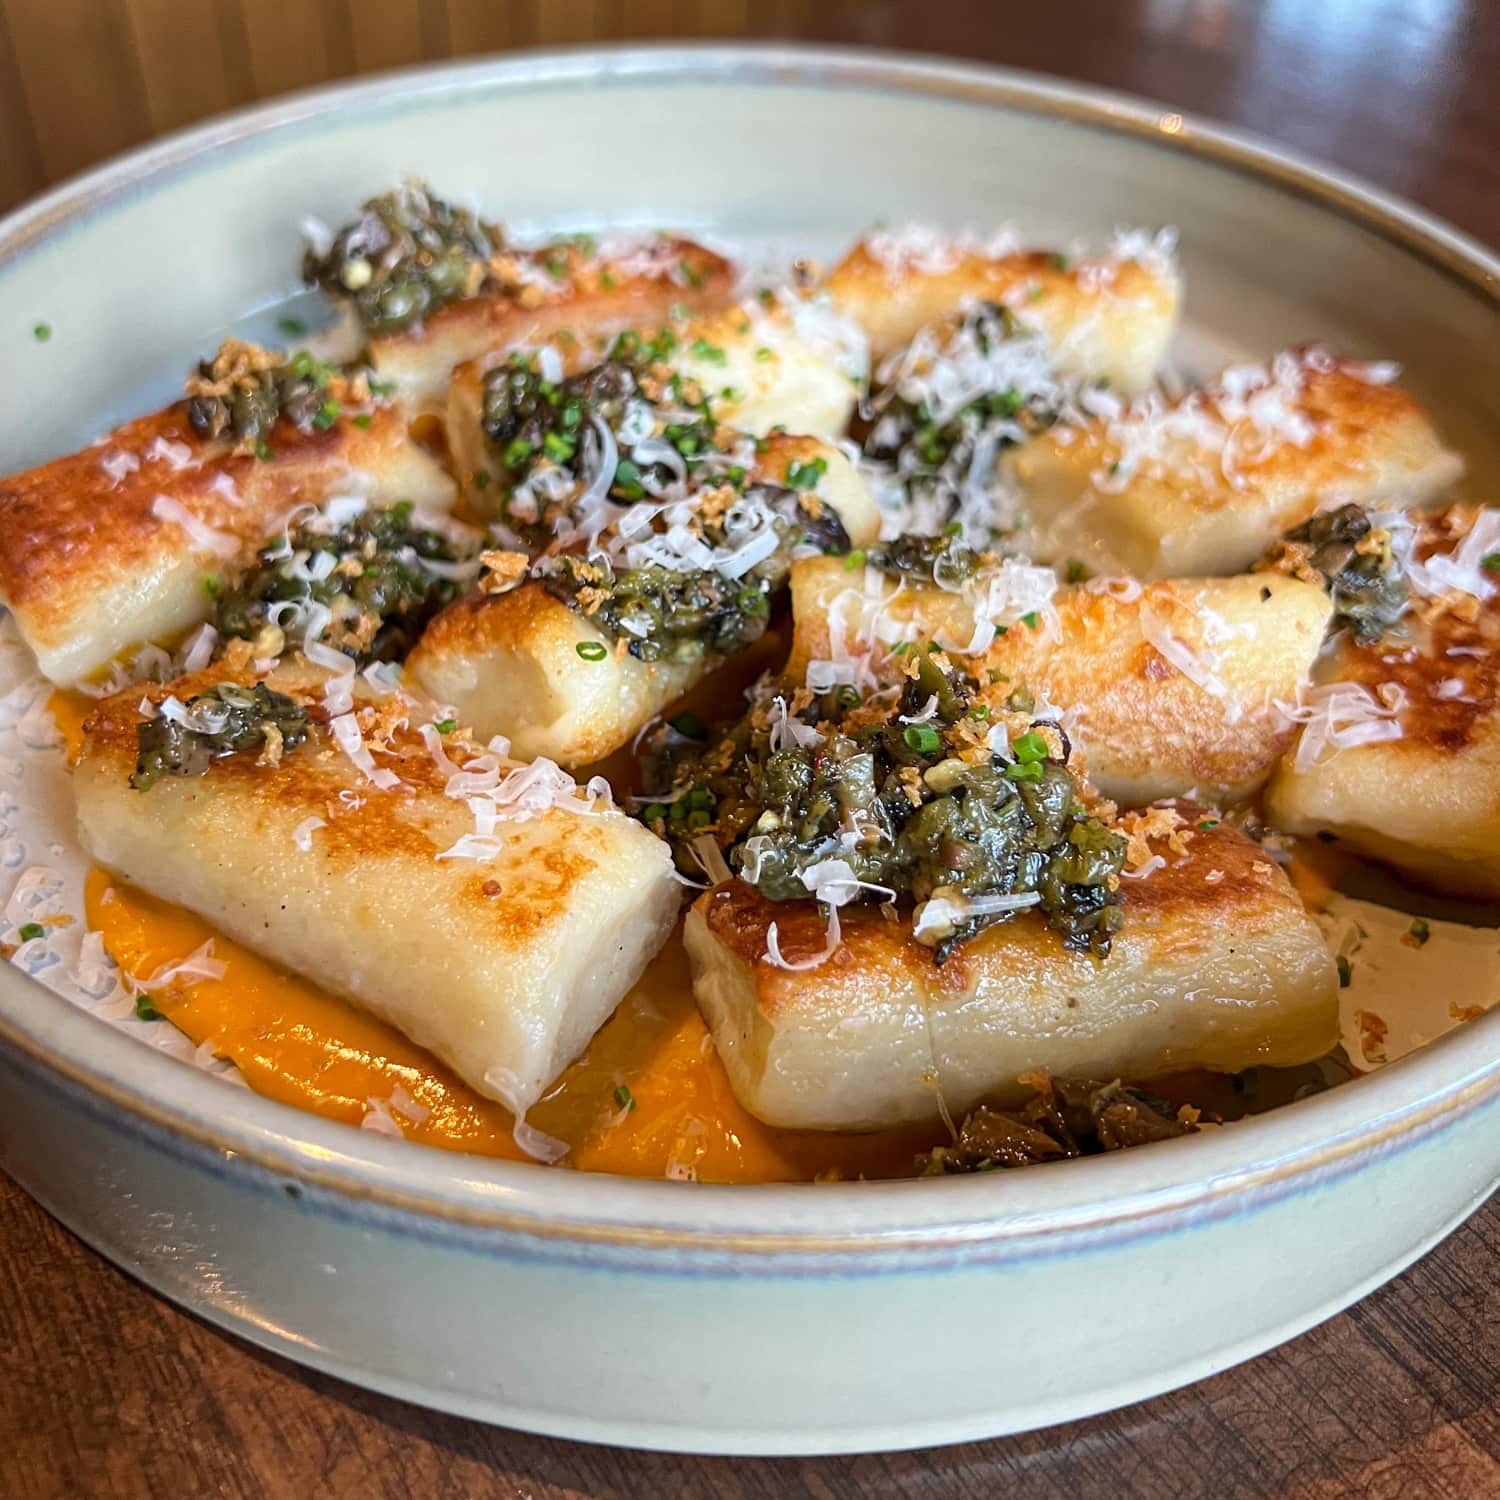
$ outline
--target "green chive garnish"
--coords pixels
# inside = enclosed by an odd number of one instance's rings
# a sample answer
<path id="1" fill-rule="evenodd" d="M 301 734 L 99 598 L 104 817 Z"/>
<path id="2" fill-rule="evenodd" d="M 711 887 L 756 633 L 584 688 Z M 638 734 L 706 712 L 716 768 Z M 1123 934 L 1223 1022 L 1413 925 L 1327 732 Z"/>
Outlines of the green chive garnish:
<path id="1" fill-rule="evenodd" d="M 613 1096 L 617 1108 L 628 1112 L 636 1108 L 636 1102 L 631 1091 L 627 1086 L 622 1084 L 615 1088 Z"/>
<path id="2" fill-rule="evenodd" d="M 604 660 L 608 654 L 607 648 L 603 643 L 595 641 L 580 641 L 576 647 L 577 654 L 586 661 L 595 662 Z"/>
<path id="3" fill-rule="evenodd" d="M 50 340 L 52 333 L 51 325 L 45 322 L 40 322 L 33 327 L 33 337 L 37 342 L 44 343 Z"/>
<path id="4" fill-rule="evenodd" d="M 1033 731 L 1029 731 L 1016 738 L 1012 744 L 1012 750 L 1017 761 L 1026 764 L 1040 762 L 1048 758 L 1049 750 L 1048 744 L 1042 735 Z"/>
<path id="5" fill-rule="evenodd" d="M 163 1020 L 163 1015 L 154 1003 L 152 996 L 148 993 L 144 993 L 135 1000 L 134 1013 L 139 1020 L 147 1022 L 153 1022 Z"/>
<path id="6" fill-rule="evenodd" d="M 1348 959 L 1343 955 L 1337 955 L 1336 964 L 1340 988 L 1348 988 L 1352 979 L 1352 967 Z"/>
<path id="7" fill-rule="evenodd" d="M 1431 936 L 1429 923 L 1425 919 L 1419 918 L 1414 918 L 1409 927 L 1409 935 L 1418 947 L 1425 945 Z"/>
<path id="8" fill-rule="evenodd" d="M 298 337 L 305 336 L 308 331 L 308 325 L 301 319 L 289 316 L 278 319 L 277 325 L 280 331 L 290 337 Z"/>
<path id="9" fill-rule="evenodd" d="M 935 754 L 941 746 L 941 739 L 937 732 L 925 724 L 911 724 L 906 726 L 903 732 L 903 739 L 908 748 L 917 753 L 927 755 Z"/>
<path id="10" fill-rule="evenodd" d="M 1036 762 L 1017 762 L 1006 767 L 1004 774 L 1007 780 L 1014 782 L 1032 782 L 1042 780 L 1043 768 L 1041 764 Z"/>
<path id="11" fill-rule="evenodd" d="M 19 936 L 22 942 L 30 941 L 45 936 L 46 930 L 42 924 L 31 922 L 23 925 L 19 930 Z"/>
<path id="12" fill-rule="evenodd" d="M 440 735 L 447 735 L 452 733 L 457 727 L 457 721 L 453 718 L 447 718 L 434 722 L 434 727 Z"/>

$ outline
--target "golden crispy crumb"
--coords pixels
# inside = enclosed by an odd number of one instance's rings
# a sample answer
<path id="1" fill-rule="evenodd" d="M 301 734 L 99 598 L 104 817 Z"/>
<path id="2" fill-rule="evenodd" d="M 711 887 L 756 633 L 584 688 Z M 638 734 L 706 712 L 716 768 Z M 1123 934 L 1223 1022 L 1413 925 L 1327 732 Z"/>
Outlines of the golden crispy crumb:
<path id="1" fill-rule="evenodd" d="M 1360 1032 L 1361 1052 L 1367 1062 L 1382 1063 L 1386 1060 L 1384 1045 L 1389 1031 L 1386 1021 L 1375 1013 L 1359 1009 L 1355 1014 L 1355 1020 Z"/>
<path id="2" fill-rule="evenodd" d="M 530 565 L 528 555 L 522 552 L 499 549 L 490 549 L 480 553 L 481 574 L 478 585 L 482 593 L 493 595 L 502 594 L 516 587 L 524 580 Z"/>

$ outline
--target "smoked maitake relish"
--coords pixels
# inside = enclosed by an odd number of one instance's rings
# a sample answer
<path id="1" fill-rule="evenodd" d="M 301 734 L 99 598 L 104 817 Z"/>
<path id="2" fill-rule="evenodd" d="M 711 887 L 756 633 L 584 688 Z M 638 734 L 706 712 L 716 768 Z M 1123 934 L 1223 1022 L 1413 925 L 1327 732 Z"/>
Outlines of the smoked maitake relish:
<path id="1" fill-rule="evenodd" d="M 684 745 L 680 733 L 663 758 L 674 770 L 672 793 L 642 810 L 646 823 L 671 841 L 684 872 L 701 873 L 704 834 L 725 851 L 731 871 L 773 901 L 818 898 L 836 906 L 851 900 L 892 904 L 909 912 L 915 934 L 943 962 L 958 944 L 1022 909 L 1039 908 L 1069 947 L 1105 956 L 1123 915 L 1117 881 L 1126 859 L 1127 842 L 1082 806 L 1080 784 L 1067 767 L 1071 745 L 1058 724 L 1038 720 L 1016 735 L 976 700 L 976 686 L 937 651 L 914 647 L 900 695 L 862 702 L 847 686 L 818 699 L 806 690 L 766 690 L 750 713 L 719 738 L 700 746 Z"/>
<path id="2" fill-rule="evenodd" d="M 488 261 L 503 245 L 502 232 L 467 210 L 450 205 L 419 184 L 410 184 L 366 201 L 357 220 L 341 229 L 325 249 L 309 249 L 302 264 L 305 279 L 335 297 L 350 300 L 367 334 L 392 334 L 412 326 L 438 307 L 475 293 L 484 282 Z"/>
<path id="3" fill-rule="evenodd" d="M 273 429 L 282 418 L 305 430 L 327 430 L 343 415 L 351 414 L 356 422 L 368 424 L 370 403 L 386 390 L 360 366 L 345 368 L 319 360 L 304 349 L 287 356 L 237 339 L 226 339 L 213 358 L 201 361 L 186 383 L 188 419 L 196 432 L 209 439 L 230 438 L 239 450 L 270 458 Z"/>
<path id="4" fill-rule="evenodd" d="M 292 529 L 258 552 L 256 563 L 217 598 L 215 624 L 222 636 L 254 641 L 258 657 L 278 656 L 290 638 L 303 643 L 308 635 L 355 659 L 358 664 L 403 658 L 434 614 L 458 595 L 458 560 L 443 534 L 414 523 L 411 504 L 402 502 L 383 509 L 371 508 L 335 527 L 320 517 Z"/>

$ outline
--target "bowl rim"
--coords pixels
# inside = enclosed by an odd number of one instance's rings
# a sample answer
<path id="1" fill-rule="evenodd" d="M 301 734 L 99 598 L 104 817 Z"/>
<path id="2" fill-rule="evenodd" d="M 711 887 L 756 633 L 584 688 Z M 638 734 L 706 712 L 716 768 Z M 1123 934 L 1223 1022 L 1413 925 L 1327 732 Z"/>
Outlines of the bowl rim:
<path id="1" fill-rule="evenodd" d="M 211 1170 L 249 1169 L 273 1186 L 307 1185 L 324 1203 L 414 1229 L 418 1223 L 498 1241 L 520 1238 L 598 1255 L 608 1249 L 752 1258 L 754 1263 L 851 1251 L 886 1264 L 983 1247 L 1015 1258 L 1084 1242 L 1167 1233 L 1189 1218 L 1240 1211 L 1358 1169 L 1365 1160 L 1454 1127 L 1500 1095 L 1500 1012 L 1479 1017 L 1375 1073 L 1224 1130 L 1072 1164 L 1068 1173 L 999 1174 L 942 1181 L 728 1186 L 622 1178 L 460 1155 L 386 1140 L 241 1089 L 226 1095 L 224 1083 L 149 1048 L 7 964 L 0 973 L 0 1042 L 28 1075 L 163 1149 Z M 292 94 L 223 115 L 122 156 L 60 185 L 0 220 L 0 271 L 116 201 L 148 193 L 189 169 L 212 170 L 214 155 L 354 109 L 409 107 L 462 93 L 564 86 L 725 81 L 775 87 L 818 86 L 948 99 L 1055 119 L 1192 155 L 1341 214 L 1450 276 L 1493 309 L 1500 309 L 1500 258 L 1467 234 L 1379 188 L 1252 135 L 1129 95 L 1015 70 L 895 52 L 812 44 L 675 44 L 534 50 L 406 69 Z"/>

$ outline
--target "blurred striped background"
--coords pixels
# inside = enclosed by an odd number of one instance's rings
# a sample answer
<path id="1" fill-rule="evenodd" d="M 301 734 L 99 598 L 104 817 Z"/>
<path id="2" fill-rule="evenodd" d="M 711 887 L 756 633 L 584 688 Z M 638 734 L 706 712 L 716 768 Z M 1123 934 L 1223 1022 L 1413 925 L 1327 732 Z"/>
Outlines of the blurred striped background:
<path id="1" fill-rule="evenodd" d="M 858 8 L 861 0 L 0 0 L 0 212 L 57 180 L 143 140 L 255 99 L 351 75 L 426 61 L 513 48 L 603 40 L 793 34 Z"/>

